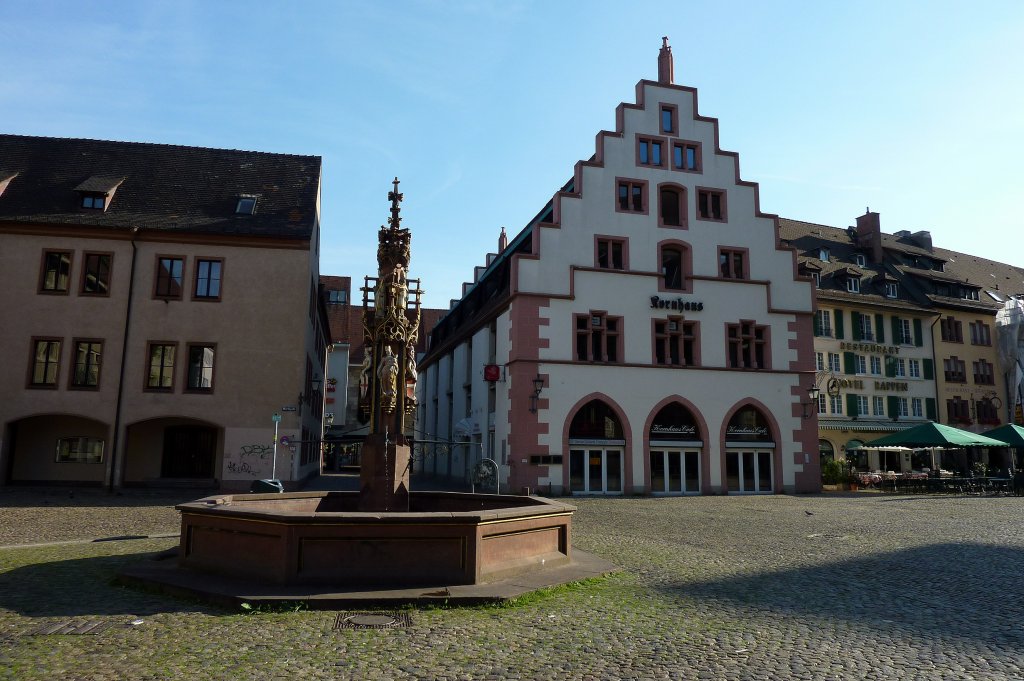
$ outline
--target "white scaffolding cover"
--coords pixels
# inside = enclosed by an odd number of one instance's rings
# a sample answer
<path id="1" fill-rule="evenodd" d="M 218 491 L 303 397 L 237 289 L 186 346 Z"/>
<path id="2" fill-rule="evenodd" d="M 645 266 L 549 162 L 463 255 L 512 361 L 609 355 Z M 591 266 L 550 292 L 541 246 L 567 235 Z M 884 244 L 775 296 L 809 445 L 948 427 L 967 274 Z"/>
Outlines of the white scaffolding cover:
<path id="1" fill-rule="evenodd" d="M 1006 403 L 1008 414 L 1007 422 L 1013 423 L 1015 405 L 1021 402 L 1024 392 L 1024 299 L 1010 298 L 996 314 L 996 329 L 999 357 L 1003 369 L 1005 373 L 1008 393 Z"/>

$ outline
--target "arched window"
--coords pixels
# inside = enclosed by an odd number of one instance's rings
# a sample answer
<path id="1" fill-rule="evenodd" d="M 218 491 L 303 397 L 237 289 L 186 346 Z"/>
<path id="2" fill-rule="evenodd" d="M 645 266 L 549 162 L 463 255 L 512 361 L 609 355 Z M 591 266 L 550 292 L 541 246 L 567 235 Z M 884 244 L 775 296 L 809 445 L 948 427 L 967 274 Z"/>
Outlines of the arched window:
<path id="1" fill-rule="evenodd" d="M 683 227 L 685 223 L 685 190 L 680 187 L 672 185 L 660 185 L 659 190 L 659 226 L 676 227 Z"/>
<path id="2" fill-rule="evenodd" d="M 575 416 L 570 425 L 569 435 L 570 439 L 582 438 L 589 439 L 604 439 L 619 440 L 623 439 L 623 430 L 617 416 L 607 404 L 600 400 L 592 400 L 582 407 Z"/>
<path id="3" fill-rule="evenodd" d="M 819 452 L 820 460 L 823 465 L 825 461 L 834 460 L 834 446 L 827 440 L 819 440 Z"/>
<path id="4" fill-rule="evenodd" d="M 572 493 L 593 494 L 621 494 L 624 488 L 625 456 L 623 428 L 615 412 L 603 401 L 595 399 L 584 405 L 573 418 L 569 431 L 569 488 Z"/>
<path id="5" fill-rule="evenodd" d="M 663 278 L 664 288 L 670 290 L 684 290 L 684 278 L 683 265 L 684 261 L 682 248 L 675 246 L 663 246 L 661 249 L 661 271 Z"/>

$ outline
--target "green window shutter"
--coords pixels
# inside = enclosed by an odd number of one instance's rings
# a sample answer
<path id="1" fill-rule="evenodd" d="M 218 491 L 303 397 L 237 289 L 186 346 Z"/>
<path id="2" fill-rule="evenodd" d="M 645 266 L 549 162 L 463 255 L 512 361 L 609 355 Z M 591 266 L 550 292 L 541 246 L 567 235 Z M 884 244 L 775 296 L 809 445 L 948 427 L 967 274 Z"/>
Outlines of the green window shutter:
<path id="1" fill-rule="evenodd" d="M 888 416 L 895 420 L 898 416 L 899 412 L 898 400 L 899 398 L 895 396 L 888 396 L 887 399 Z"/>
<path id="2" fill-rule="evenodd" d="M 834 310 L 834 314 L 835 330 L 834 328 L 835 338 L 840 340 L 844 339 L 844 327 L 843 312 L 840 310 Z"/>
<path id="3" fill-rule="evenodd" d="M 813 320 L 814 336 L 818 337 L 822 335 L 821 317 L 820 313 L 815 313 Z"/>
<path id="4" fill-rule="evenodd" d="M 929 420 L 933 421 L 937 421 L 937 417 L 936 402 L 934 398 L 926 398 L 926 416 Z"/>
<path id="5" fill-rule="evenodd" d="M 923 378 L 926 380 L 932 380 L 934 377 L 933 360 L 929 358 L 923 358 Z"/>
<path id="6" fill-rule="evenodd" d="M 885 356 L 885 366 L 884 370 L 886 377 L 895 377 L 896 373 L 896 358 L 893 356 Z"/>
<path id="7" fill-rule="evenodd" d="M 923 347 L 923 342 L 922 321 L 919 319 L 913 319 L 914 345 L 918 347 Z"/>
<path id="8" fill-rule="evenodd" d="M 851 311 L 851 336 L 854 341 L 862 340 L 860 313 L 856 311 Z"/>
<path id="9" fill-rule="evenodd" d="M 846 399 L 847 415 L 852 417 L 856 417 L 859 415 L 858 413 L 857 396 L 853 394 L 847 394 Z"/>
<path id="10" fill-rule="evenodd" d="M 894 315 L 891 319 L 892 342 L 894 345 L 899 344 L 900 336 L 900 319 Z"/>
<path id="11" fill-rule="evenodd" d="M 884 318 L 882 314 L 875 314 L 876 339 L 877 343 L 885 343 L 884 324 Z"/>
<path id="12" fill-rule="evenodd" d="M 856 373 L 855 358 L 854 353 L 850 352 L 843 352 L 844 366 L 844 373 L 852 375 Z"/>

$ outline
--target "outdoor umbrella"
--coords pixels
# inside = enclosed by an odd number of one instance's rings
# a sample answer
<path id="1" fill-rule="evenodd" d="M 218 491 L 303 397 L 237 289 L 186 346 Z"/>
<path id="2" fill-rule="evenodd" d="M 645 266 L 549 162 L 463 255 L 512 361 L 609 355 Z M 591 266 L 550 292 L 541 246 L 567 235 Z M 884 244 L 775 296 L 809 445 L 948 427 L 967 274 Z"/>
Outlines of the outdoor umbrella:
<path id="1" fill-rule="evenodd" d="M 983 434 L 987 436 L 1004 441 L 1012 448 L 1019 452 L 1024 451 L 1024 428 L 1014 424 L 1006 424 Z M 1018 468 L 1018 457 L 1011 452 L 1010 468 Z"/>
<path id="2" fill-rule="evenodd" d="M 866 448 L 896 447 L 915 448 L 949 448 L 972 447 L 1007 447 L 1007 442 L 936 423 L 930 422 L 905 430 L 894 433 L 861 445 Z"/>
<path id="3" fill-rule="evenodd" d="M 1024 428 L 1014 424 L 1007 424 L 986 432 L 983 435 L 1005 442 L 1008 446 L 1018 448 L 1024 448 Z"/>

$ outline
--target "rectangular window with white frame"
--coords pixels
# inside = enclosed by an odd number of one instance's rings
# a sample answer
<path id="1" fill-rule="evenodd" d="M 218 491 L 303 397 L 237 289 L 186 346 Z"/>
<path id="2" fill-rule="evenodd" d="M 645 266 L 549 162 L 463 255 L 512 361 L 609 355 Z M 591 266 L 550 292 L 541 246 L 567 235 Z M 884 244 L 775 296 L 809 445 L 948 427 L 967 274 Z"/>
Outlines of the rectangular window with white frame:
<path id="1" fill-rule="evenodd" d="M 898 284 L 894 282 L 885 282 L 885 297 L 894 299 L 898 297 Z"/>
<path id="2" fill-rule="evenodd" d="M 862 375 L 867 373 L 866 357 L 862 355 L 855 355 L 854 363 L 855 369 L 855 373 Z"/>
<path id="3" fill-rule="evenodd" d="M 858 415 L 864 415 L 866 416 L 869 412 L 869 403 L 867 395 L 856 395 L 857 405 L 857 409 Z"/>
<path id="4" fill-rule="evenodd" d="M 842 396 L 838 395 L 830 396 L 830 410 L 833 415 L 843 415 Z"/>
<path id="5" fill-rule="evenodd" d="M 829 370 L 835 373 L 841 373 L 842 371 L 841 356 L 837 353 L 833 353 L 829 352 L 828 355 Z"/>
<path id="6" fill-rule="evenodd" d="M 902 358 L 897 358 L 894 363 L 896 377 L 906 377 L 906 361 Z"/>
<path id="7" fill-rule="evenodd" d="M 816 371 L 824 371 L 824 354 L 821 352 L 815 352 Z"/>
<path id="8" fill-rule="evenodd" d="M 849 277 L 847 280 L 847 291 L 853 293 L 860 293 L 860 279 L 856 277 Z"/>
<path id="9" fill-rule="evenodd" d="M 915 359 L 908 359 L 909 369 L 909 376 L 912 378 L 921 378 L 921 364 L 919 360 Z"/>
<path id="10" fill-rule="evenodd" d="M 913 345 L 913 337 L 911 324 L 911 320 L 907 319 L 899 319 L 900 324 L 899 326 L 900 334 L 899 343 L 905 345 Z"/>
<path id="11" fill-rule="evenodd" d="M 908 402 L 907 398 L 903 397 L 899 397 L 896 401 L 898 408 L 898 417 L 908 417 Z"/>
<path id="12" fill-rule="evenodd" d="M 873 399 L 873 412 L 872 412 L 874 416 L 880 416 L 884 417 L 885 413 L 884 408 L 884 398 L 881 396 L 874 396 Z"/>
<path id="13" fill-rule="evenodd" d="M 827 337 L 832 337 L 833 334 L 831 322 L 831 315 L 829 310 L 819 310 L 816 314 L 817 318 L 817 324 L 819 335 Z"/>
<path id="14" fill-rule="evenodd" d="M 827 396 L 823 393 L 819 393 L 817 403 L 817 408 L 818 414 L 827 414 Z"/>
<path id="15" fill-rule="evenodd" d="M 873 339 L 872 319 L 870 315 L 866 314 L 859 315 L 861 336 L 862 340 L 869 341 L 875 340 Z"/>
<path id="16" fill-rule="evenodd" d="M 882 375 L 881 357 L 872 355 L 870 358 L 870 365 L 871 369 L 870 373 L 873 375 Z"/>
<path id="17" fill-rule="evenodd" d="M 919 418 L 923 417 L 923 402 L 922 398 L 915 398 L 917 397 L 911 399 L 912 413 L 913 417 Z"/>

